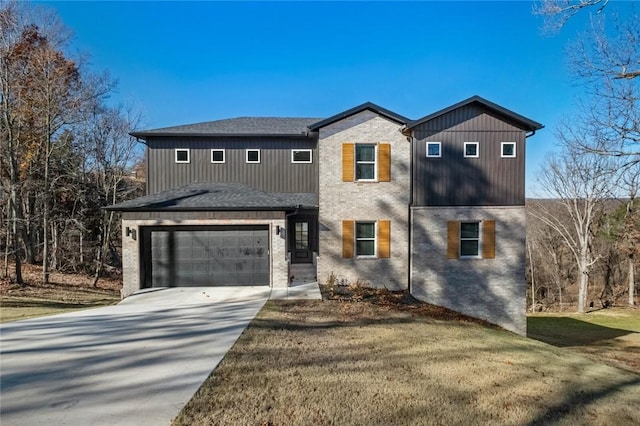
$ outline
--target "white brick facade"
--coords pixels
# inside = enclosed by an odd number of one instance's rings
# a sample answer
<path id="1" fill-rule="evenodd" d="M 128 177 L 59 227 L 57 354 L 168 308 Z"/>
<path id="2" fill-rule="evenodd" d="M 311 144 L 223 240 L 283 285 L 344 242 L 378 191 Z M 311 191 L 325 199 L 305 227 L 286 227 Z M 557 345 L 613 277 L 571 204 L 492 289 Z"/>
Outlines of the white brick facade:
<path id="1" fill-rule="evenodd" d="M 399 131 L 400 125 L 369 110 L 365 110 L 319 129 L 319 255 L 317 261 L 319 282 L 324 284 L 332 272 L 338 279 L 345 279 L 352 283 L 359 280 L 375 287 L 384 287 L 396 290 L 408 288 L 408 212 L 410 181 L 410 157 L 411 145 Z M 342 181 L 342 143 L 359 143 L 374 144 L 387 143 L 391 145 L 391 182 L 369 182 L 363 183 Z M 391 258 L 342 258 L 342 224 L 342 220 L 367 221 L 391 220 Z"/>
<path id="2" fill-rule="evenodd" d="M 223 220 L 217 219 L 195 220 L 122 220 L 123 287 L 121 297 L 126 297 L 141 289 L 141 273 L 142 263 L 140 257 L 140 251 L 141 236 L 140 227 L 147 226 L 222 225 L 269 225 L 270 245 L 270 286 L 275 288 L 288 286 L 288 266 L 286 258 L 286 251 L 284 233 L 277 235 L 275 231 L 277 226 L 285 229 L 285 219 L 241 219 Z M 135 231 L 136 239 L 126 235 L 126 228 Z"/>
<path id="3" fill-rule="evenodd" d="M 526 307 L 525 254 L 526 218 L 524 206 L 511 207 L 413 207 L 412 212 L 412 252 L 411 291 L 414 296 L 426 302 L 446 307 L 469 316 L 484 319 L 516 333 L 526 336 Z M 495 220 L 496 255 L 494 259 L 447 259 L 447 221 L 478 221 Z"/>

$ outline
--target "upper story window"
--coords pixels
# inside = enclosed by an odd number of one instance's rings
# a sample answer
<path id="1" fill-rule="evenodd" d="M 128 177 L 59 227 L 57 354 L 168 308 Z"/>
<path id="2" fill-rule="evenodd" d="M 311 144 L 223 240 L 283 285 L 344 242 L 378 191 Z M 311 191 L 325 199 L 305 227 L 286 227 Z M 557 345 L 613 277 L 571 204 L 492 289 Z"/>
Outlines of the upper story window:
<path id="1" fill-rule="evenodd" d="M 294 163 L 312 163 L 312 150 L 307 149 L 303 150 L 297 150 L 293 149 L 292 151 L 291 149 L 291 162 Z"/>
<path id="2" fill-rule="evenodd" d="M 355 173 L 355 180 L 366 181 L 372 181 L 376 180 L 376 144 L 356 144 L 355 151 L 355 158 L 356 162 Z"/>
<path id="3" fill-rule="evenodd" d="M 258 149 L 247 149 L 246 152 L 246 163 L 260 163 L 260 150 Z"/>
<path id="4" fill-rule="evenodd" d="M 437 157 L 437 158 L 441 157 L 441 142 L 426 142 L 426 157 Z"/>
<path id="5" fill-rule="evenodd" d="M 464 157 L 467 158 L 478 158 L 479 156 L 479 143 L 477 142 L 464 142 Z"/>
<path id="6" fill-rule="evenodd" d="M 460 222 L 460 257 L 480 257 L 480 222 Z"/>
<path id="7" fill-rule="evenodd" d="M 223 149 L 212 149 L 211 152 L 211 163 L 225 163 L 225 150 Z"/>
<path id="8" fill-rule="evenodd" d="M 175 162 L 178 163 L 189 163 L 190 161 L 190 150 L 188 149 L 175 149 Z"/>
<path id="9" fill-rule="evenodd" d="M 516 143 L 514 142 L 502 142 L 501 147 L 501 157 L 506 158 L 515 158 L 516 156 Z"/>

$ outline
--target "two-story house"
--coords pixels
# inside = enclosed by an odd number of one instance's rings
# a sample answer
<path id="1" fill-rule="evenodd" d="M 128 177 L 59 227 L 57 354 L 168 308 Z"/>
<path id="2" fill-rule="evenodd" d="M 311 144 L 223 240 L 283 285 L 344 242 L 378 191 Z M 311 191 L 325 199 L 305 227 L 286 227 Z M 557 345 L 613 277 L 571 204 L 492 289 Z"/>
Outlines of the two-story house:
<path id="1" fill-rule="evenodd" d="M 543 126 L 538 123 L 477 96 L 414 121 L 369 102 L 327 118 L 236 118 L 131 133 L 146 143 L 147 195 L 110 208 L 122 212 L 123 246 L 123 298 L 142 288 L 174 286 L 258 285 L 287 287 L 295 264 L 308 264 L 321 283 L 333 277 L 395 290 L 408 289 L 417 298 L 487 320 L 522 334 L 526 332 L 524 267 L 525 226 L 524 195 L 525 139 Z"/>

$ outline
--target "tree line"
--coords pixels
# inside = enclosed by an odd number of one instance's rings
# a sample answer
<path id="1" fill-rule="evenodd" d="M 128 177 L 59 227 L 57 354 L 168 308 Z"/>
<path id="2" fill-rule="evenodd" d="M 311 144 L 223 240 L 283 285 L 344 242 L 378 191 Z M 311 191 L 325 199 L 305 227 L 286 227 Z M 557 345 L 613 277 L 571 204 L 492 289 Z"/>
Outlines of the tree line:
<path id="1" fill-rule="evenodd" d="M 627 303 L 633 307 L 637 287 L 636 270 L 640 255 L 640 216 L 637 197 L 640 186 L 640 18 L 633 9 L 622 15 L 606 0 L 542 0 L 534 11 L 545 17 L 545 28 L 550 32 L 560 31 L 566 22 L 577 14 L 589 10 L 594 11 L 585 30 L 568 48 L 569 63 L 572 82 L 583 89 L 575 113 L 565 119 L 554 131 L 560 148 L 549 155 L 539 175 L 539 188 L 549 199 L 530 201 L 528 205 L 527 257 L 530 307 L 535 310 L 544 305 L 562 305 L 568 299 L 578 312 L 584 312 L 587 307 L 606 307 L 626 296 Z"/>
<path id="2" fill-rule="evenodd" d="M 119 261 L 114 244 L 120 232 L 117 219 L 112 212 L 104 212 L 104 207 L 142 193 L 144 181 L 131 175 L 140 158 L 140 147 L 128 133 L 139 124 L 140 117 L 130 109 L 107 104 L 108 96 L 116 84 L 107 73 L 97 74 L 87 69 L 86 62 L 67 53 L 71 38 L 70 34 L 53 11 L 32 6 L 27 3 L 7 2 L 0 5 L 0 216 L 2 226 L 0 233 L 0 247 L 4 250 L 1 275 L 23 285 L 22 262 L 42 264 L 43 282 L 48 283 L 51 270 L 91 272 L 97 281 L 109 263 L 117 266 Z"/>

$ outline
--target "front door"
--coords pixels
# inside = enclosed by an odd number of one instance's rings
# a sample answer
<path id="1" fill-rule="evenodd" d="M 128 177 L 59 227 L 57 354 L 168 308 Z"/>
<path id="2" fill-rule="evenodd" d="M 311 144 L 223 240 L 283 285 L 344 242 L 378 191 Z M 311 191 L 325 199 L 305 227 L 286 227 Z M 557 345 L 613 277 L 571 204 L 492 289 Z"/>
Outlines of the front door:
<path id="1" fill-rule="evenodd" d="M 295 221 L 293 229 L 294 233 L 294 242 L 293 257 L 292 261 L 295 263 L 312 263 L 312 255 L 309 237 L 309 221 Z"/>

